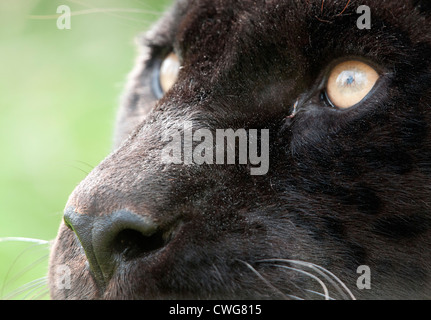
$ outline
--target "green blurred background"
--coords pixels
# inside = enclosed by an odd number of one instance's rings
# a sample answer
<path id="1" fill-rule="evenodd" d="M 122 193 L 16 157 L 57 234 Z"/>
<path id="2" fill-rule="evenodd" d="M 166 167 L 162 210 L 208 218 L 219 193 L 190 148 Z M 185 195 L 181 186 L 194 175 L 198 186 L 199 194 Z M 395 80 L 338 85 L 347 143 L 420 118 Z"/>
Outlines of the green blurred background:
<path id="1" fill-rule="evenodd" d="M 54 239 L 62 217 L 62 211 L 69 195 L 74 188 L 110 151 L 115 114 L 119 99 L 128 73 L 132 68 L 137 51 L 135 37 L 150 27 L 173 0 L 61 0 L 0 0 L 0 239 L 7 237 L 23 237 L 50 240 Z M 0 299 L 15 299 L 48 298 L 40 295 L 46 292 L 45 278 L 47 270 L 49 246 L 20 242 L 0 241 Z M 71 30 L 58 30 L 56 12 L 59 5 L 68 5 L 72 11 Z"/>

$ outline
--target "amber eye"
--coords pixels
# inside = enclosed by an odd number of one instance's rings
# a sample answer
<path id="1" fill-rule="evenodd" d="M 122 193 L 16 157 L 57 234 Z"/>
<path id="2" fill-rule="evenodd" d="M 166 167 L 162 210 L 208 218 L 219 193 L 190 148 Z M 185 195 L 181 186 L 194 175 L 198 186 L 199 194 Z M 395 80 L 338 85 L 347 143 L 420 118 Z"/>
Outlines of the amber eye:
<path id="1" fill-rule="evenodd" d="M 165 93 L 173 86 L 177 79 L 180 67 L 180 63 L 178 57 L 175 53 L 170 53 L 163 61 L 161 64 L 159 74 L 159 81 L 161 89 Z"/>
<path id="2" fill-rule="evenodd" d="M 326 91 L 330 102 L 336 107 L 345 109 L 351 107 L 364 99 L 374 86 L 378 79 L 379 75 L 376 70 L 366 63 L 352 60 L 340 63 L 332 70 L 328 79 Z"/>

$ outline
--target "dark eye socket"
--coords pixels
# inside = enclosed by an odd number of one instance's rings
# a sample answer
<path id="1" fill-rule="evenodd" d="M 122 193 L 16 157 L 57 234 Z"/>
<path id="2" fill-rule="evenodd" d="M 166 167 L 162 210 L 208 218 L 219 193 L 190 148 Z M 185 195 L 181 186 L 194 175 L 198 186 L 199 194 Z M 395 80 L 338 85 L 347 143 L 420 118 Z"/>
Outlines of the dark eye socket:
<path id="1" fill-rule="evenodd" d="M 174 85 L 177 79 L 180 68 L 180 64 L 178 56 L 172 52 L 162 60 L 158 62 L 153 71 L 152 78 L 152 85 L 153 91 L 157 99 L 162 98 L 165 93 Z"/>

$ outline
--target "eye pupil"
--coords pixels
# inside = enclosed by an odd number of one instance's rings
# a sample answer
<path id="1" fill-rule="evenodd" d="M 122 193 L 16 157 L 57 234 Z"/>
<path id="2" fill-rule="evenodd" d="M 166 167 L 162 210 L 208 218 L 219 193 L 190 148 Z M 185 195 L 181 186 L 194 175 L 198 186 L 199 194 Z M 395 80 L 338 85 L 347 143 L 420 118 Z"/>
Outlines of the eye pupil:
<path id="1" fill-rule="evenodd" d="M 350 75 L 346 80 L 346 84 L 348 85 L 351 85 L 354 81 L 354 77 Z"/>

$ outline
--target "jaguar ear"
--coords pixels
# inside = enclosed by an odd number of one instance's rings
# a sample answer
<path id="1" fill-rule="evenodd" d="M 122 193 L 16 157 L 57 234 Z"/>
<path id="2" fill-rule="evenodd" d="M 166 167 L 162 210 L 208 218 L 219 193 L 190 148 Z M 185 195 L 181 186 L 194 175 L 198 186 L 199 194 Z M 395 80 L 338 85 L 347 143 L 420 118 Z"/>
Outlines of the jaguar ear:
<path id="1" fill-rule="evenodd" d="M 412 0 L 413 2 L 414 7 L 415 7 L 422 13 L 431 14 L 431 1 L 429 0 Z"/>

